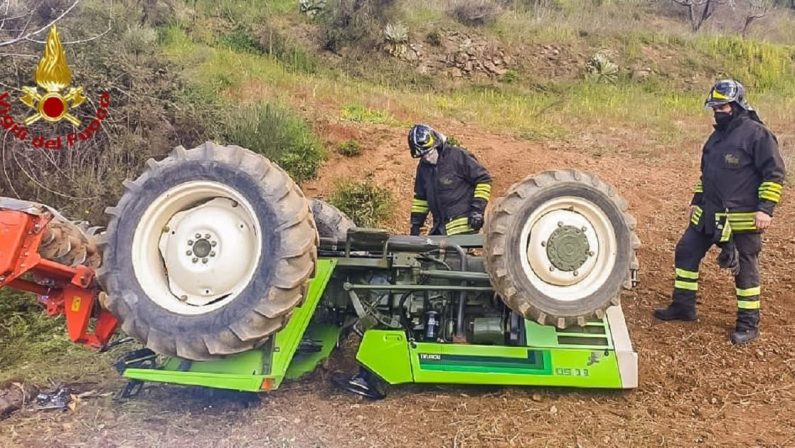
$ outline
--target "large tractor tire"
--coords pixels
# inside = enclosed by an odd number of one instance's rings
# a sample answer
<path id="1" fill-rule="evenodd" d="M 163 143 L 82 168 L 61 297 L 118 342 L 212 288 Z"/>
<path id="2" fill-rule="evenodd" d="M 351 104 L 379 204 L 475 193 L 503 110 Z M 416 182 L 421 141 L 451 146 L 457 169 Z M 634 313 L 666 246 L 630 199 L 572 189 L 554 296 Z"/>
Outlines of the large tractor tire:
<path id="1" fill-rule="evenodd" d="M 528 177 L 512 186 L 504 197 L 495 201 L 487 219 L 485 241 L 486 267 L 495 290 L 510 308 L 530 320 L 563 328 L 576 324 L 584 326 L 589 318 L 602 318 L 607 307 L 620 304 L 620 290 L 631 281 L 631 271 L 638 268 L 634 250 L 641 244 L 634 232 L 636 220 L 627 212 L 627 204 L 612 187 L 593 175 L 575 170 L 560 170 L 546 172 Z"/>
<path id="2" fill-rule="evenodd" d="M 262 344 L 285 324 L 292 309 L 301 303 L 317 258 L 317 233 L 308 202 L 301 191 L 284 171 L 263 157 L 237 146 L 220 146 L 209 142 L 188 151 L 179 146 L 163 161 L 148 160 L 146 170 L 137 180 L 125 182 L 125 192 L 117 205 L 106 210 L 111 217 L 105 239 L 103 267 L 98 271 L 98 278 L 108 296 L 107 307 L 120 320 L 123 331 L 139 340 L 155 352 L 195 360 L 205 360 L 246 351 Z"/>
<path id="3" fill-rule="evenodd" d="M 341 241 L 346 241 L 348 230 L 357 226 L 347 215 L 336 207 L 322 200 L 316 199 L 310 199 L 310 205 L 320 238 L 332 238 Z"/>

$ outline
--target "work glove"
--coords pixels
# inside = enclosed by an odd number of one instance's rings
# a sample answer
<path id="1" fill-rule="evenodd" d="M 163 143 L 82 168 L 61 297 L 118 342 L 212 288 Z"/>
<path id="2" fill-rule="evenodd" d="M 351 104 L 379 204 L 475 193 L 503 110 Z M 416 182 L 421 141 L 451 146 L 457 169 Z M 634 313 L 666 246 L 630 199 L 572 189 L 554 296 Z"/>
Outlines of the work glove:
<path id="1" fill-rule="evenodd" d="M 740 272 L 739 257 L 739 253 L 733 239 L 731 239 L 727 242 L 719 244 L 721 251 L 717 258 L 717 262 L 720 267 L 729 270 L 733 276 L 737 276 Z"/>
<path id="2" fill-rule="evenodd" d="M 482 227 L 484 223 L 484 218 L 482 213 L 478 211 L 473 211 L 469 213 L 468 221 L 468 225 L 475 231 L 479 231 Z"/>
<path id="3" fill-rule="evenodd" d="M 415 236 L 416 236 L 420 235 L 420 226 L 412 225 L 410 232 L 410 235 Z"/>

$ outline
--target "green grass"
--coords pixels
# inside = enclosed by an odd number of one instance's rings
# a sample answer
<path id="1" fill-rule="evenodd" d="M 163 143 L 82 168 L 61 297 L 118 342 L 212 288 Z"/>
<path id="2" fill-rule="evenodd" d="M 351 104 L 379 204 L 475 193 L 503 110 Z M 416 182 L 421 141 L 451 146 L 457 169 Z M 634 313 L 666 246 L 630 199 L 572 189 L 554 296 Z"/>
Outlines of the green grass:
<path id="1" fill-rule="evenodd" d="M 252 53 L 243 40 L 243 45 L 207 45 L 195 42 L 181 28 L 169 27 L 160 33 L 161 45 L 172 60 L 183 67 L 188 84 L 204 98 L 221 98 L 225 103 L 250 105 L 259 103 L 294 104 L 297 94 L 315 103 L 338 108 L 339 118 L 364 125 L 402 126 L 410 122 L 455 119 L 468 124 L 534 141 L 563 140 L 590 131 L 605 132 L 609 128 L 618 128 L 636 133 L 639 145 L 678 145 L 692 138 L 677 123 L 704 119 L 703 96 L 710 85 L 694 85 L 683 88 L 677 82 L 658 75 L 642 81 L 631 81 L 624 70 L 614 85 L 597 84 L 581 80 L 542 80 L 514 71 L 497 82 L 448 88 L 437 80 L 432 89 L 401 83 L 401 71 L 394 71 L 390 79 L 351 77 L 329 68 L 319 71 L 294 69 L 285 58 Z M 795 110 L 795 84 L 790 81 L 793 77 L 793 49 L 780 45 L 736 38 L 656 32 L 627 26 L 627 33 L 581 36 L 570 20 L 560 26 L 528 21 L 528 15 L 508 12 L 487 30 L 491 33 L 516 33 L 520 30 L 530 30 L 530 36 L 503 36 L 508 40 L 523 39 L 529 42 L 554 42 L 561 39 L 579 45 L 615 47 L 619 64 L 643 63 L 643 47 L 674 51 L 681 56 L 675 60 L 645 61 L 656 71 L 666 73 L 673 69 L 703 73 L 725 73 L 739 78 L 749 86 L 751 101 L 771 123 L 782 122 Z M 418 27 L 425 19 L 444 17 L 443 9 L 428 5 L 409 13 L 404 7 L 399 14 L 421 40 L 427 35 L 426 28 Z M 328 110 L 310 108 L 305 109 L 304 116 L 311 121 L 327 117 Z M 252 85 L 258 87 L 257 96 L 248 93 Z M 630 16 L 617 15 L 631 21 Z"/>
<path id="2" fill-rule="evenodd" d="M 736 36 L 706 36 L 694 40 L 694 47 L 710 58 L 712 66 L 717 72 L 736 79 L 759 92 L 775 89 L 778 93 L 791 95 L 795 90 L 793 80 L 795 76 L 795 68 L 792 64 L 795 60 L 795 48 L 757 41 L 744 39 Z"/>
<path id="3" fill-rule="evenodd" d="M 321 164 L 326 158 L 326 153 L 313 131 L 303 119 L 282 107 L 269 104 L 244 107 L 235 111 L 226 120 L 221 136 L 227 143 L 239 145 L 263 155 L 269 159 L 275 161 L 290 174 L 294 181 L 298 183 L 314 178 Z"/>
<path id="4" fill-rule="evenodd" d="M 0 384 L 6 380 L 19 379 L 44 386 L 48 385 L 48 380 L 65 381 L 87 380 L 91 377 L 98 378 L 114 374 L 111 367 L 113 357 L 118 355 L 118 351 L 104 356 L 84 347 L 75 344 L 67 338 L 64 317 L 48 317 L 42 306 L 38 304 L 34 295 L 20 293 L 4 288 L 0 293 L 0 340 L 5 342 L 0 345 Z"/>
<path id="5" fill-rule="evenodd" d="M 386 111 L 369 108 L 359 104 L 349 104 L 342 107 L 340 114 L 340 117 L 344 120 L 360 123 L 373 124 L 395 124 L 396 120 Z"/>

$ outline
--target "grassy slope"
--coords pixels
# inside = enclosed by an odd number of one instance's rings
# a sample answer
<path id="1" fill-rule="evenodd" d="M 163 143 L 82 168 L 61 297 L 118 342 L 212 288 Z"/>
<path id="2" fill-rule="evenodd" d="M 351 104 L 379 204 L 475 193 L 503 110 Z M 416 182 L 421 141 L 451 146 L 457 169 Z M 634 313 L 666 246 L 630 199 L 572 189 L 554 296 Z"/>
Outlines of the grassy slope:
<path id="1" fill-rule="evenodd" d="M 634 11 L 635 21 L 621 15 L 587 22 L 589 28 L 577 30 L 580 15 L 553 25 L 528 13 L 507 13 L 481 33 L 503 45 L 532 50 L 533 45 L 548 43 L 566 44 L 590 54 L 607 47 L 621 65 L 646 65 L 661 74 L 639 83 L 623 78 L 615 85 L 595 84 L 579 80 L 540 79 L 532 73 L 520 73 L 518 82 L 452 86 L 444 79 L 436 81 L 433 89 L 405 86 L 399 78 L 378 82 L 352 78 L 328 68 L 305 74 L 274 58 L 239 51 L 220 45 L 214 31 L 225 24 L 246 22 L 255 30 L 260 17 L 303 23 L 308 21 L 286 6 L 289 2 L 269 2 L 269 8 L 239 9 L 234 14 L 225 6 L 199 2 L 196 24 L 175 23 L 162 32 L 161 44 L 174 63 L 185 67 L 185 77 L 208 97 L 221 96 L 233 105 L 272 100 L 304 108 L 311 120 L 332 112 L 344 120 L 352 109 L 373 109 L 377 112 L 363 121 L 401 127 L 418 120 L 433 121 L 452 119 L 501 133 L 539 140 L 566 139 L 587 130 L 598 132 L 607 127 L 617 127 L 638 133 L 641 143 L 678 145 L 695 137 L 687 123 L 693 120 L 704 121 L 705 113 L 701 107 L 708 80 L 733 75 L 751 87 L 753 103 L 772 124 L 785 120 L 795 109 L 795 85 L 793 81 L 795 50 L 789 46 L 729 36 L 681 34 L 680 30 L 652 32 L 645 30 L 643 21 L 654 17 Z M 429 29 L 456 27 L 439 7 L 408 1 L 394 13 L 409 25 L 413 38 L 421 40 Z M 701 83 L 687 84 L 681 80 L 682 73 L 700 74 Z M 674 54 L 674 59 L 653 59 L 659 53 Z M 610 30 L 610 24 L 623 24 Z"/>

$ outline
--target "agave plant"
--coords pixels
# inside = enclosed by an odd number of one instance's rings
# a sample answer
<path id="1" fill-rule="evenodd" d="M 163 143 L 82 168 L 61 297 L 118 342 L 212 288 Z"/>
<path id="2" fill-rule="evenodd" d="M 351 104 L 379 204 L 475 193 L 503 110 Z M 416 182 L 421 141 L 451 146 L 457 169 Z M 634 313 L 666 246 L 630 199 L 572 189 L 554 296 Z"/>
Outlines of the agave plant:
<path id="1" fill-rule="evenodd" d="M 300 8 L 300 12 L 309 16 L 314 17 L 319 14 L 323 12 L 326 8 L 326 0 L 300 0 L 299 3 Z"/>
<path id="2" fill-rule="evenodd" d="M 406 52 L 408 40 L 408 28 L 400 22 L 395 23 L 390 23 L 385 26 L 384 31 L 384 37 L 387 44 L 389 53 L 393 56 L 400 57 Z"/>
<path id="3" fill-rule="evenodd" d="M 599 82 L 615 83 L 617 81 L 619 70 L 619 66 L 613 62 L 604 54 L 600 52 L 594 55 L 586 64 L 586 78 Z"/>

